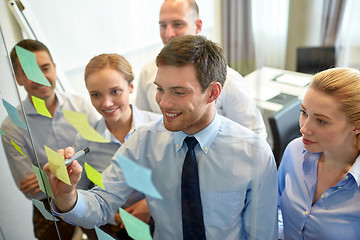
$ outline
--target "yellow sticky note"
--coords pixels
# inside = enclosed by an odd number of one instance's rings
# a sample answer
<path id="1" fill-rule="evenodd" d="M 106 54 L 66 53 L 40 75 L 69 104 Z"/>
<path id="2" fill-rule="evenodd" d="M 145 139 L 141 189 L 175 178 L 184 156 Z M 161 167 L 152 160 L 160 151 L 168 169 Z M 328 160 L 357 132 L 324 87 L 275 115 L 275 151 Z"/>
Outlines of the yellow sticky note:
<path id="1" fill-rule="evenodd" d="M 11 140 L 10 140 L 13 145 L 18 152 L 22 154 L 22 155 L 26 157 L 26 156 L 22 151 L 20 147 L 14 142 Z"/>
<path id="2" fill-rule="evenodd" d="M 60 180 L 69 185 L 71 185 L 71 184 L 67 170 L 66 165 L 65 167 L 64 157 L 59 154 L 48 147 L 44 145 L 45 149 L 48 159 L 50 165 L 50 169 L 53 174 Z"/>
<path id="3" fill-rule="evenodd" d="M 43 99 L 38 98 L 34 96 L 32 96 L 32 99 L 34 106 L 38 113 L 42 115 L 47 117 L 52 118 L 51 114 L 50 113 L 46 107 L 45 102 Z"/>
<path id="4" fill-rule="evenodd" d="M 86 174 L 89 179 L 90 180 L 95 184 L 104 189 L 106 189 L 105 188 L 102 181 L 102 176 L 100 172 L 99 172 L 86 162 L 84 166 Z"/>
<path id="5" fill-rule="evenodd" d="M 93 128 L 90 125 L 87 119 L 87 118 L 86 114 L 78 112 L 67 110 L 63 110 L 65 118 L 71 123 L 71 124 L 81 135 L 83 138 L 89 141 L 104 143 L 109 141 L 107 140 Z"/>

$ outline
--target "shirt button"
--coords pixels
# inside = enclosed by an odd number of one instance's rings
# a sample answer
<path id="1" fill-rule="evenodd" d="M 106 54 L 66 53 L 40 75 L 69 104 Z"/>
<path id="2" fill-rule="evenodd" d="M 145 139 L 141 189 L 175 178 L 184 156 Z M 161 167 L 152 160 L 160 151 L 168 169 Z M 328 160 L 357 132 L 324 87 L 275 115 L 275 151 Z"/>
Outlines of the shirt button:
<path id="1" fill-rule="evenodd" d="M 179 144 L 177 144 L 176 147 L 179 148 Z"/>
<path id="2" fill-rule="evenodd" d="M 324 194 L 322 194 L 321 197 L 323 200 L 325 198 Z"/>
<path id="3" fill-rule="evenodd" d="M 299 235 L 301 235 L 301 230 L 299 230 Z"/>
<path id="4" fill-rule="evenodd" d="M 204 147 L 204 150 L 207 151 L 208 150 L 207 147 Z"/>
<path id="5" fill-rule="evenodd" d="M 305 212 L 305 215 L 308 215 L 309 211 L 307 209 Z"/>
<path id="6" fill-rule="evenodd" d="M 343 186 L 339 186 L 338 189 L 341 189 L 342 187 Z"/>
<path id="7" fill-rule="evenodd" d="M 346 174 L 345 179 L 348 179 L 348 175 L 347 176 Z"/>

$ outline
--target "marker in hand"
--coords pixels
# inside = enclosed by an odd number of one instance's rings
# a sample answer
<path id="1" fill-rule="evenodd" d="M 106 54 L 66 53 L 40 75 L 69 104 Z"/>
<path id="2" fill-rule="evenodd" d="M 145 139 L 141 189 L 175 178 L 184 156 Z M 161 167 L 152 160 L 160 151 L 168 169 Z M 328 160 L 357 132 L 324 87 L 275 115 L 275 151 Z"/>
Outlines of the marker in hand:
<path id="1" fill-rule="evenodd" d="M 74 154 L 74 156 L 72 158 L 68 159 L 65 160 L 65 165 L 67 166 L 71 164 L 73 160 L 74 160 L 81 157 L 82 156 L 88 153 L 89 151 L 90 153 L 90 149 L 87 147 L 85 148 L 82 150 L 81 150 Z"/>

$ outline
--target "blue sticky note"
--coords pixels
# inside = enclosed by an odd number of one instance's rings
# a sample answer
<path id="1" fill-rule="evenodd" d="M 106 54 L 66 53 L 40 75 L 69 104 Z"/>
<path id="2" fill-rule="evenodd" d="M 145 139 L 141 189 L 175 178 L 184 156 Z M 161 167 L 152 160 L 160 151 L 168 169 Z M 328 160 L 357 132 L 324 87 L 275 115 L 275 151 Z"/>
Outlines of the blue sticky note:
<path id="1" fill-rule="evenodd" d="M 155 198 L 162 199 L 161 195 L 155 187 L 152 182 L 151 176 L 152 172 L 150 169 L 144 167 L 125 157 L 119 154 L 118 153 L 117 158 L 120 167 L 123 171 L 125 179 L 128 185 L 133 188 L 137 190 Z"/>
<path id="2" fill-rule="evenodd" d="M 7 100 L 2 99 L 3 104 L 8 114 L 8 115 L 13 123 L 18 126 L 26 130 L 27 130 L 27 126 L 26 125 L 22 120 L 18 114 L 18 110 L 16 108 L 6 101 Z"/>
<path id="3" fill-rule="evenodd" d="M 14 46 L 21 66 L 27 78 L 37 83 L 47 86 L 51 86 L 49 82 L 46 78 L 37 64 L 36 57 L 36 55 L 30 51 L 18 46 Z"/>
<path id="4" fill-rule="evenodd" d="M 113 238 L 109 235 L 96 226 L 95 227 L 95 231 L 99 240 L 114 240 L 114 238 Z"/>
<path id="5" fill-rule="evenodd" d="M 36 199 L 32 199 L 32 201 L 35 206 L 40 211 L 44 217 L 45 218 L 48 220 L 49 220 L 53 221 L 55 218 L 55 221 L 58 221 L 58 219 L 52 216 L 51 213 L 48 212 L 45 207 L 43 202 L 40 201 Z"/>

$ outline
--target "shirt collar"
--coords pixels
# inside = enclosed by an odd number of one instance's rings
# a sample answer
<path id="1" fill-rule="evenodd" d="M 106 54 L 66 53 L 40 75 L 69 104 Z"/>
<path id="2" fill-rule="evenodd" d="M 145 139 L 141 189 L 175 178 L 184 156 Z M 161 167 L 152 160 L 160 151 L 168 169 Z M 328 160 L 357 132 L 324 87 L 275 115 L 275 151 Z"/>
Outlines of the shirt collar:
<path id="1" fill-rule="evenodd" d="M 193 135 L 193 137 L 195 137 L 199 143 L 199 145 L 202 150 L 205 154 L 207 154 L 211 145 L 215 138 L 220 128 L 221 124 L 221 120 L 217 113 L 216 112 L 214 118 L 212 121 L 206 128 L 199 132 Z M 182 131 L 178 131 L 180 132 L 174 132 L 175 145 L 176 151 L 178 151 L 182 148 L 184 141 L 184 140 L 188 135 Z"/>
<path id="2" fill-rule="evenodd" d="M 141 124 L 142 126 L 142 122 L 138 121 L 138 119 L 139 119 L 143 116 L 138 108 L 131 104 L 130 103 L 130 107 L 132 110 L 132 121 L 131 128 L 129 132 L 130 133 L 132 134 Z"/>
<path id="3" fill-rule="evenodd" d="M 349 173 L 353 176 L 356 182 L 358 187 L 360 186 L 360 155 L 359 155 L 352 166 L 348 172 Z"/>
<path id="4" fill-rule="evenodd" d="M 97 122 L 96 127 L 96 131 L 100 133 L 104 138 L 110 142 L 120 143 L 118 144 L 122 145 L 120 141 L 114 137 L 114 136 L 109 130 L 106 125 L 105 119 L 103 117 Z"/>
<path id="5" fill-rule="evenodd" d="M 131 128 L 129 132 L 125 138 L 125 141 L 131 136 L 140 125 L 142 125 L 141 121 L 137 121 L 138 118 L 142 116 L 140 110 L 135 107 L 134 105 L 130 104 L 130 106 L 132 109 L 132 119 Z M 99 123 L 97 130 L 98 132 L 103 133 L 103 135 L 108 141 L 113 142 L 120 143 L 118 144 L 122 145 L 120 141 L 114 137 L 112 133 L 109 130 L 106 125 L 105 119 L 102 117 Z"/>
<path id="6" fill-rule="evenodd" d="M 35 115 L 39 114 L 32 103 L 29 98 L 29 95 L 27 95 L 27 96 L 23 101 L 23 106 L 25 111 L 27 115 Z M 56 90 L 55 89 L 55 94 L 57 107 L 56 107 L 57 109 L 59 105 L 60 106 L 65 102 L 64 98 L 65 97 L 61 94 Z"/>
<path id="7" fill-rule="evenodd" d="M 304 159 L 303 167 L 305 175 L 306 174 L 312 170 L 312 171 L 316 170 L 317 171 L 319 156 L 320 158 L 320 153 L 314 153 L 308 152 L 304 149 L 302 153 L 303 153 Z M 358 187 L 360 187 L 360 155 L 359 155 L 351 167 L 346 175 L 349 174 L 351 174 L 356 182 Z"/>
<path id="8" fill-rule="evenodd" d="M 313 153 L 309 152 L 304 149 L 302 152 L 304 161 L 303 162 L 303 169 L 304 173 L 306 176 L 315 174 L 314 173 L 314 171 L 317 172 L 318 162 L 320 155 L 320 153 Z"/>

